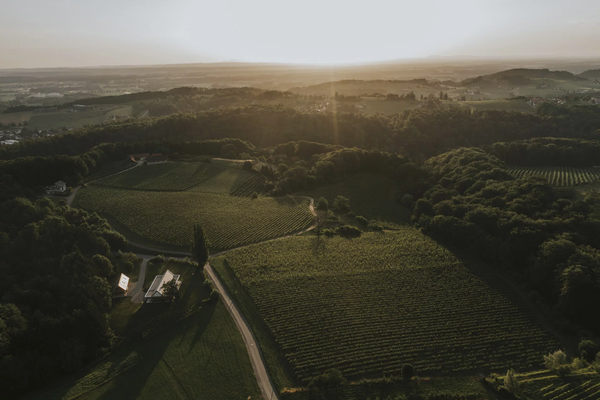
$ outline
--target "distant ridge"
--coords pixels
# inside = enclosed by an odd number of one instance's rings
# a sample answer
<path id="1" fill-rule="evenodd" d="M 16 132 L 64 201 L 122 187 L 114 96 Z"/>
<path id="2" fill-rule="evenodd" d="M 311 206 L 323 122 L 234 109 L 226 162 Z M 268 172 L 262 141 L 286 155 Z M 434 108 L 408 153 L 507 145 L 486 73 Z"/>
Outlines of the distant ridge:
<path id="1" fill-rule="evenodd" d="M 595 69 L 593 70 L 587 70 L 577 76 L 588 79 L 600 79 L 600 69 Z"/>
<path id="2" fill-rule="evenodd" d="M 585 78 L 579 77 L 568 71 L 551 71 L 548 69 L 538 69 L 516 68 L 474 78 L 468 78 L 460 83 L 464 86 L 477 85 L 489 83 L 497 84 L 522 85 L 529 85 L 534 83 L 531 79 L 545 79 L 568 80 L 585 80 Z"/>

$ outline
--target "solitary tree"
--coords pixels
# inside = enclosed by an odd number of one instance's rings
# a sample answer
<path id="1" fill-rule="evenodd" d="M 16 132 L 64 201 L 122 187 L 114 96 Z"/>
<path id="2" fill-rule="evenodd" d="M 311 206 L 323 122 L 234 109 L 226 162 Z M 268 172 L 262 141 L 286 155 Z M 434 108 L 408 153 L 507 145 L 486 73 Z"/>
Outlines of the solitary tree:
<path id="1" fill-rule="evenodd" d="M 191 248 L 191 253 L 198 263 L 199 267 L 203 267 L 208 260 L 209 255 L 208 248 L 208 240 L 203 229 L 200 225 L 196 223 L 193 229 L 193 240 Z"/>
<path id="2" fill-rule="evenodd" d="M 162 294 L 165 299 L 171 302 L 177 301 L 179 297 L 178 287 L 176 282 L 174 278 L 172 280 L 164 283 L 161 288 L 162 290 Z"/>
<path id="3" fill-rule="evenodd" d="M 405 381 L 409 381 L 410 380 L 414 377 L 415 373 L 415 370 L 413 366 L 409 364 L 407 364 L 402 367 L 402 372 L 401 370 L 402 377 Z"/>

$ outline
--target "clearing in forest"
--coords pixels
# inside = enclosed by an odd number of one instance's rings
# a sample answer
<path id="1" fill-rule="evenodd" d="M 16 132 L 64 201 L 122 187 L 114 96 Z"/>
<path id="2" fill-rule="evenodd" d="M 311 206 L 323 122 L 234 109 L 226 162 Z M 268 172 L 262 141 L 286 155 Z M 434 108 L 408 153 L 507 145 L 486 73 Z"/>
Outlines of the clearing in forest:
<path id="1" fill-rule="evenodd" d="M 552 186 L 559 187 L 570 187 L 584 184 L 588 184 L 600 180 L 600 168 L 586 168 L 555 166 L 536 166 L 532 167 L 526 166 L 510 166 L 508 170 L 510 174 L 518 178 L 530 176 L 540 177 L 546 179 Z"/>
<path id="2" fill-rule="evenodd" d="M 560 347 L 559 343 L 539 326 L 520 296 L 508 286 L 487 266 L 464 260 L 413 228 L 403 227 L 396 231 L 377 233 L 363 233 L 360 238 L 349 239 L 340 237 L 300 236 L 238 249 L 210 262 L 230 287 L 230 291 L 250 319 L 262 318 L 275 344 L 263 343 L 268 363 L 273 370 L 273 358 L 268 353 L 268 348 L 276 346 L 294 372 L 295 378 L 305 381 L 331 368 L 338 368 L 349 380 L 393 374 L 398 375 L 402 365 L 409 363 L 415 366 L 420 375 L 459 375 L 495 371 L 540 369 L 543 355 Z M 255 320 L 252 325 L 261 326 L 262 322 Z"/>

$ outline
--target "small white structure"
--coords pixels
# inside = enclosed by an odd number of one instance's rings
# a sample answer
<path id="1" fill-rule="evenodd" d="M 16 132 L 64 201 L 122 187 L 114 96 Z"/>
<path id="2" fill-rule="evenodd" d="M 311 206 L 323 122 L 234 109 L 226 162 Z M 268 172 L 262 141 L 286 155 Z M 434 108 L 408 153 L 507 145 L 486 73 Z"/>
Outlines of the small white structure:
<path id="1" fill-rule="evenodd" d="M 3 140 L 5 141 L 1 141 L 0 144 L 5 145 L 11 145 L 19 143 L 19 141 L 17 140 Z"/>
<path id="2" fill-rule="evenodd" d="M 63 181 L 57 181 L 57 182 L 50 186 L 46 187 L 46 194 L 62 193 L 66 191 L 67 187 L 65 182 Z"/>
<path id="3" fill-rule="evenodd" d="M 122 289 L 122 290 L 126 293 L 128 289 L 129 277 L 128 277 L 122 273 L 121 274 L 119 279 L 118 288 Z"/>
<path id="4" fill-rule="evenodd" d="M 167 282 L 175 280 L 178 289 L 181 284 L 179 281 L 180 275 L 174 275 L 169 269 L 162 275 L 157 275 L 154 279 L 150 287 L 147 291 L 144 297 L 150 302 L 155 299 L 159 299 L 163 297 L 163 285 Z"/>

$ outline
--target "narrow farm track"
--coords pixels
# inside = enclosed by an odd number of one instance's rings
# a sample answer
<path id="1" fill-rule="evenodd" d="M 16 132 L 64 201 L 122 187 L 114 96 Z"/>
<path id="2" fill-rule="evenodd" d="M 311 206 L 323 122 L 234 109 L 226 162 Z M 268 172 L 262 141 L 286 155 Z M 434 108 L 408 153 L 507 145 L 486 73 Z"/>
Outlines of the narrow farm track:
<path id="1" fill-rule="evenodd" d="M 235 322 L 246 346 L 256 379 L 264 399 L 269 400 L 278 400 L 277 392 L 270 378 L 263 358 L 254 336 L 247 322 L 225 289 L 222 283 L 208 262 L 204 267 L 206 274 L 220 294 L 231 316 Z M 139 254 L 135 254 L 143 260 L 138 283 L 132 292 L 132 301 L 141 299 L 143 300 L 140 283 L 143 283 L 146 272 L 146 266 L 148 261 L 153 255 Z M 281 237 L 261 242 L 230 249 L 219 253 L 211 254 L 210 258 L 217 257 L 242 247 L 247 247 L 258 244 L 281 239 L 301 234 L 309 231 L 313 229 L 317 226 L 316 222 L 312 226 L 299 232 Z M 136 243 L 129 241 L 133 246 L 156 253 L 165 253 L 185 257 L 191 256 L 190 252 L 167 251 L 156 248 Z M 310 201 L 309 208 L 314 217 L 317 215 L 314 207 L 314 199 L 307 197 Z"/>

